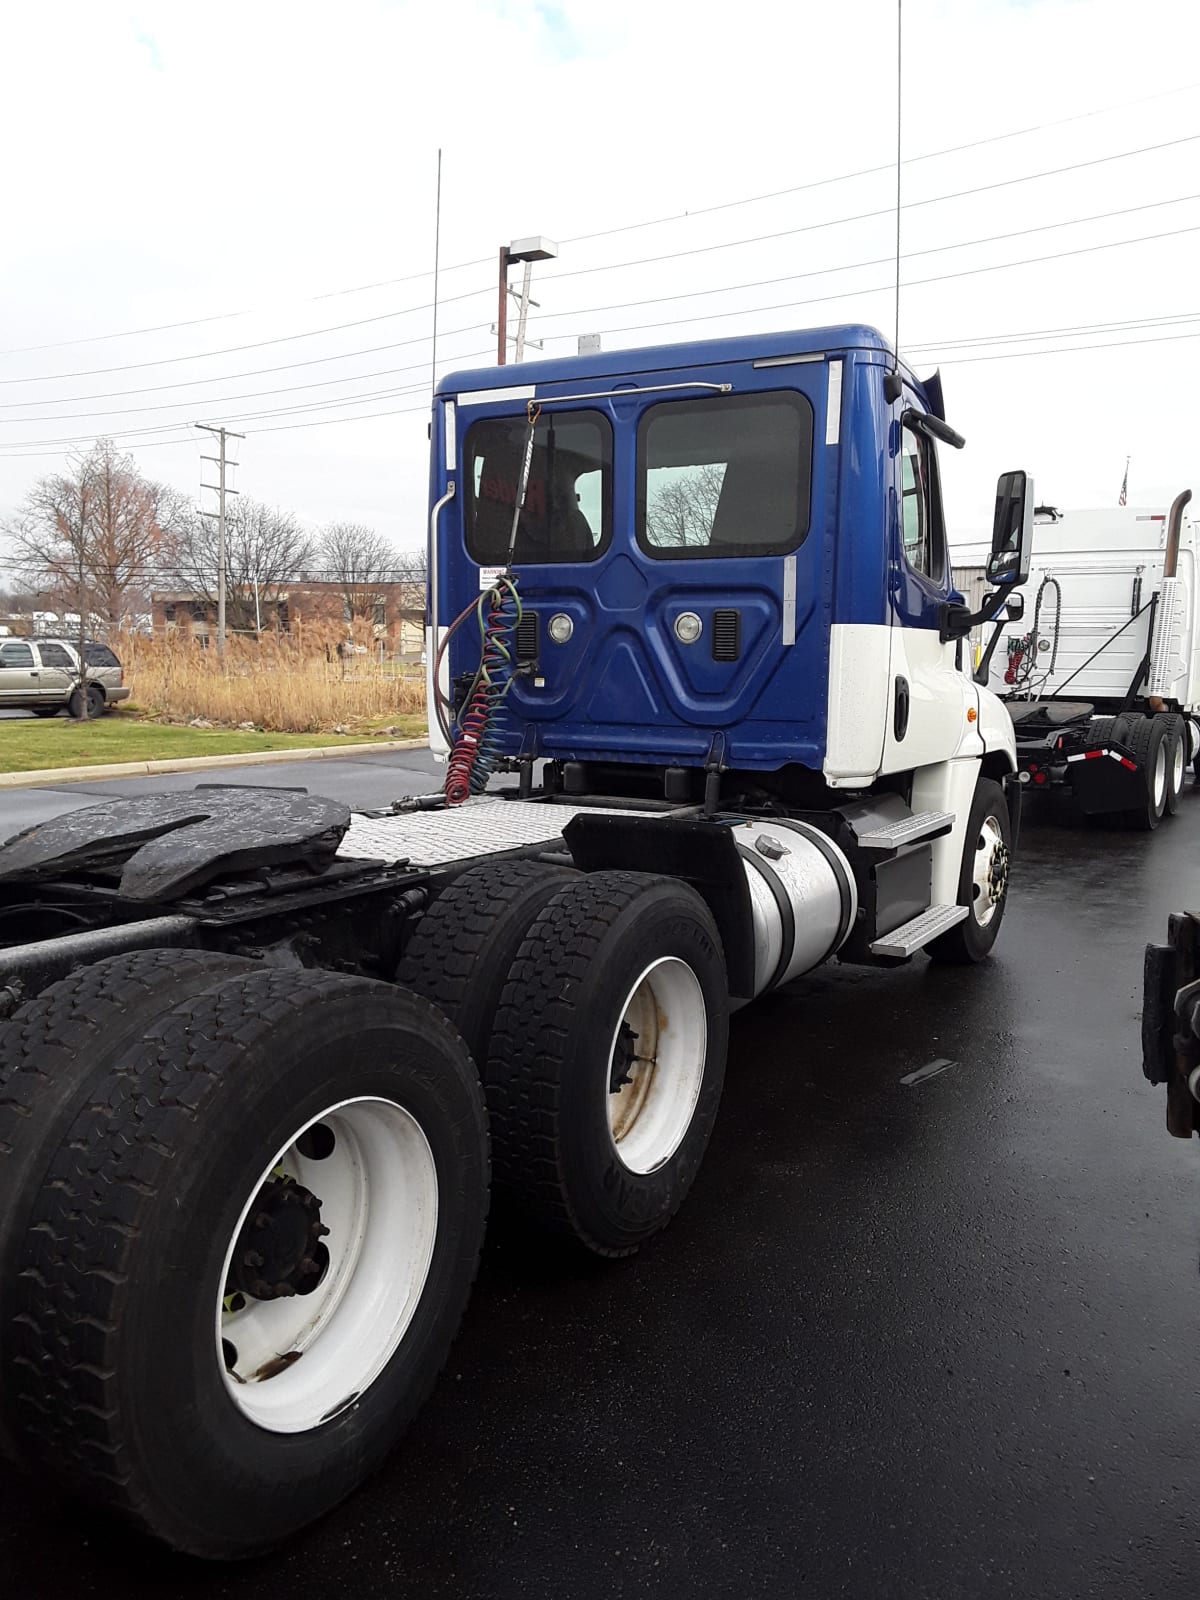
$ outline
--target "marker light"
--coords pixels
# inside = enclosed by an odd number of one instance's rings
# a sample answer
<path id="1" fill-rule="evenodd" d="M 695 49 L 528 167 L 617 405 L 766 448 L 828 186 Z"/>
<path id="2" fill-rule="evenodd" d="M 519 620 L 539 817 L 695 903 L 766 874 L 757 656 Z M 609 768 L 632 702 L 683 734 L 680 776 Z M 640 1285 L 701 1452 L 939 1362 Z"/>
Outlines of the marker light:
<path id="1" fill-rule="evenodd" d="M 562 612 L 554 615 L 547 624 L 547 630 L 550 638 L 555 644 L 564 645 L 571 639 L 573 632 L 573 623 L 571 618 Z"/>
<path id="2" fill-rule="evenodd" d="M 674 632 L 679 641 L 684 644 L 693 644 L 701 637 L 703 626 L 701 618 L 695 612 L 684 612 L 677 617 L 674 624 Z"/>

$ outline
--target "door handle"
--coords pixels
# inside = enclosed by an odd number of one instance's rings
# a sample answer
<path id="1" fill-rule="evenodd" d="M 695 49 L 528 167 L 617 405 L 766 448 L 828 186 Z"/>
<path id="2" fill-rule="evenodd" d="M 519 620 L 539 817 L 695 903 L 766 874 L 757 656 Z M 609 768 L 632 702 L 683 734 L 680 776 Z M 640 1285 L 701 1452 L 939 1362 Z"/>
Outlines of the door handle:
<path id="1" fill-rule="evenodd" d="M 898 742 L 903 740 L 907 731 L 910 709 L 910 690 L 908 680 L 902 676 L 898 676 L 895 681 L 894 736 Z"/>

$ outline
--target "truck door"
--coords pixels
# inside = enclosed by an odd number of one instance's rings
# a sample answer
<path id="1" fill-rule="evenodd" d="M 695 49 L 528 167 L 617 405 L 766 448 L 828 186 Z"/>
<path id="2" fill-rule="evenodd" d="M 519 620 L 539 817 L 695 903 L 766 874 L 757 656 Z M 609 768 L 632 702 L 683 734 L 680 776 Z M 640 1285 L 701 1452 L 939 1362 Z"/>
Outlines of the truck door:
<path id="1" fill-rule="evenodd" d="M 969 677 L 957 665 L 958 648 L 953 641 L 943 643 L 939 638 L 940 607 L 953 593 L 934 442 L 911 427 L 896 421 L 891 428 L 896 443 L 893 460 L 895 509 L 889 555 L 892 704 L 886 727 L 882 773 L 902 771 L 943 761 L 958 753 L 968 726 L 965 712 L 977 702 Z M 923 409 L 915 396 L 906 396 L 907 403 Z M 963 641 L 964 661 L 971 646 Z"/>

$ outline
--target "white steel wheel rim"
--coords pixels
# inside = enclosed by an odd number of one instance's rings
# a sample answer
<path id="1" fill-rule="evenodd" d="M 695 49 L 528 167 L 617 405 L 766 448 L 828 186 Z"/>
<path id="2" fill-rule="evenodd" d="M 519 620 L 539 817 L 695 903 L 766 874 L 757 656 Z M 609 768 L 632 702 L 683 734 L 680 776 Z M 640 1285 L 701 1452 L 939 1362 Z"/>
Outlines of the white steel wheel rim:
<path id="1" fill-rule="evenodd" d="M 1182 791 L 1184 781 L 1185 761 L 1185 740 L 1181 734 L 1174 742 L 1172 756 L 1171 791 L 1173 795 L 1178 796 Z"/>
<path id="2" fill-rule="evenodd" d="M 331 1419 L 365 1392 L 391 1359 L 410 1325 L 426 1283 L 437 1233 L 438 1192 L 436 1167 L 429 1143 L 414 1116 L 392 1101 L 367 1097 L 338 1102 L 302 1124 L 266 1165 L 243 1206 L 225 1254 L 216 1300 L 216 1356 L 227 1393 L 244 1416 L 271 1433 L 301 1433 Z M 315 1290 L 270 1300 L 226 1293 L 236 1245 L 265 1184 L 279 1177 L 302 1185 L 318 1198 L 329 1263 Z M 297 1142 L 320 1124 L 334 1135 L 333 1150 L 322 1159 L 300 1153 Z"/>
<path id="3" fill-rule="evenodd" d="M 1166 747 L 1165 740 L 1159 739 L 1155 755 L 1153 778 L 1153 801 L 1156 810 L 1161 810 L 1166 796 Z"/>
<path id="4" fill-rule="evenodd" d="M 707 1021 L 703 991 L 694 970 L 681 958 L 664 957 L 648 966 L 627 994 L 611 1043 L 604 1089 L 609 1133 L 619 1159 L 632 1172 L 645 1175 L 663 1166 L 679 1148 L 692 1121 L 703 1083 L 707 1050 Z M 613 1091 L 614 1076 L 623 1069 L 629 1079 Z M 629 1060 L 628 1032 L 636 1035 L 634 1059 Z"/>
<path id="5" fill-rule="evenodd" d="M 1005 892 L 1005 880 L 998 877 L 998 868 L 1002 864 L 1005 852 L 1003 836 L 999 823 L 993 816 L 987 816 L 980 825 L 974 858 L 972 912 L 979 926 L 986 927 L 993 918 Z"/>

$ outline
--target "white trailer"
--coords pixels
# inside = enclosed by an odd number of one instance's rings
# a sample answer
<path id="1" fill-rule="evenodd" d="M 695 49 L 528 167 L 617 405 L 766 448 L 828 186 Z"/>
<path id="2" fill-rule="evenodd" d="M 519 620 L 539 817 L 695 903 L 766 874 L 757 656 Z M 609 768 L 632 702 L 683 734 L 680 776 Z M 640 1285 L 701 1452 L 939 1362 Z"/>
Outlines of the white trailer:
<path id="1" fill-rule="evenodd" d="M 1200 777 L 1200 619 L 1197 604 L 1197 524 L 1184 511 L 1192 495 L 1185 490 L 1169 508 L 1120 508 L 1080 511 L 1043 507 L 1036 510 L 1029 610 L 1014 606 L 993 637 L 979 674 L 1006 701 L 1015 726 L 1021 772 L 1033 788 L 1067 788 L 1086 815 L 1106 816 L 1133 828 L 1151 829 L 1176 808 L 1188 763 Z"/>

